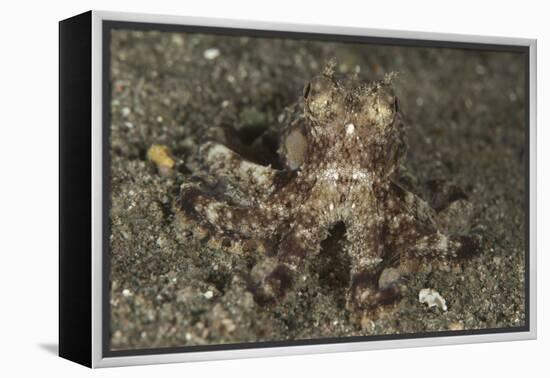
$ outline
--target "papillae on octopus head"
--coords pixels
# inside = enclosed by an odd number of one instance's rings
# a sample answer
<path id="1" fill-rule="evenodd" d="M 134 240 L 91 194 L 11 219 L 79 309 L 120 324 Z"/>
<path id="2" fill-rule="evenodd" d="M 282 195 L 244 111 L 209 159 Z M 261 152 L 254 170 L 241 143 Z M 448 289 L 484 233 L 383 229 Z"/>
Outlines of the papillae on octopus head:
<path id="1" fill-rule="evenodd" d="M 326 161 L 339 160 L 345 165 L 347 160 L 356 162 L 377 176 L 390 176 L 402 162 L 406 153 L 406 146 L 404 128 L 397 98 L 393 91 L 392 84 L 395 74 L 388 74 L 383 80 L 372 82 L 361 81 L 356 77 L 337 77 L 334 72 L 335 63 L 330 61 L 322 74 L 315 77 L 304 86 L 302 101 L 305 123 L 303 128 L 305 148 L 303 158 L 304 162 L 322 159 Z"/>

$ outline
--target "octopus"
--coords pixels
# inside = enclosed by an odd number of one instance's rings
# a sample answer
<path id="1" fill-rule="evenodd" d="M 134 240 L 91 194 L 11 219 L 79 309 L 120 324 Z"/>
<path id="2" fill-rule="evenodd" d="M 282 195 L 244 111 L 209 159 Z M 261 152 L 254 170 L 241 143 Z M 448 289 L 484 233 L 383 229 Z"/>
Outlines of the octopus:
<path id="1" fill-rule="evenodd" d="M 223 144 L 209 141 L 199 147 L 199 159 L 205 173 L 237 191 L 220 191 L 209 190 L 196 182 L 184 182 L 175 205 L 177 216 L 187 224 L 194 224 L 195 230 L 203 230 L 202 236 L 220 235 L 223 247 L 240 246 L 245 250 L 264 250 L 275 261 L 250 288 L 258 303 L 276 303 L 294 288 L 306 265 L 319 254 L 322 241 L 328 237 L 331 229 L 338 223 L 345 225 L 344 248 L 350 259 L 350 281 L 346 301 L 354 309 L 370 309 L 393 302 L 400 297 L 400 286 L 393 281 L 380 286 L 380 275 L 390 260 L 422 259 L 453 261 L 474 255 L 479 249 L 479 240 L 469 235 L 448 235 L 439 226 L 436 210 L 426 201 L 399 184 L 396 175 L 406 156 L 407 145 L 403 119 L 397 98 L 392 87 L 393 75 L 386 75 L 382 81 L 362 82 L 357 76 L 343 77 L 335 74 L 335 62 L 330 62 L 321 73 L 306 84 L 300 101 L 287 111 L 287 121 L 280 134 L 279 154 L 282 162 L 281 169 L 254 163 Z"/>

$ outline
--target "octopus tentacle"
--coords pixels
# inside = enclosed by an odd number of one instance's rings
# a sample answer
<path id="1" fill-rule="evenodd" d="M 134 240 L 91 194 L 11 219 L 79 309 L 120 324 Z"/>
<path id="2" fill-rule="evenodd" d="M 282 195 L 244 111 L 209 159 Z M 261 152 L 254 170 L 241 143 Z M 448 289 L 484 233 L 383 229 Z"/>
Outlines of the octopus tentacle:
<path id="1" fill-rule="evenodd" d="M 378 282 L 380 274 L 380 270 L 373 267 L 364 269 L 353 275 L 349 292 L 348 301 L 348 307 L 353 308 L 371 308 L 380 305 L 385 305 L 393 303 L 400 297 L 401 292 L 399 287 L 395 282 L 383 287 L 379 287 Z"/>
<path id="2" fill-rule="evenodd" d="M 294 284 L 296 273 L 301 270 L 306 260 L 312 258 L 317 255 L 320 250 L 320 243 L 328 235 L 328 225 L 320 224 L 306 214 L 300 214 L 295 220 L 294 225 L 290 230 L 282 239 L 279 245 L 277 259 L 278 263 L 272 271 L 266 275 L 261 288 L 256 292 L 256 298 L 264 302 L 274 301 L 285 296 L 288 290 L 292 288 Z"/>
<path id="3" fill-rule="evenodd" d="M 382 267 L 383 257 L 387 256 L 384 250 L 385 246 L 383 242 L 384 226 L 383 222 L 379 222 L 365 223 L 363 219 L 359 218 L 351 218 L 347 223 L 346 239 L 348 243 L 346 249 L 351 261 L 351 273 L 350 287 L 348 294 L 348 307 L 354 307 L 367 308 L 376 306 L 382 304 L 389 304 L 396 300 L 400 295 L 400 291 L 397 285 L 390 285 L 380 288 L 378 282 Z M 376 217 L 376 214 L 372 214 L 371 217 Z"/>
<path id="4" fill-rule="evenodd" d="M 233 184 L 254 198 L 264 198 L 272 193 L 278 186 L 278 180 L 285 174 L 269 166 L 265 166 L 250 162 L 234 151 L 223 145 L 213 142 L 208 142 L 201 146 L 199 153 L 201 161 L 209 172 L 215 176 L 227 178 Z"/>
<path id="5" fill-rule="evenodd" d="M 389 190 L 386 194 L 386 206 L 390 214 L 397 212 L 408 215 L 416 220 L 416 222 L 422 224 L 423 228 L 424 228 L 436 231 L 437 227 L 436 214 L 432 207 L 425 201 L 413 193 L 405 190 L 400 186 L 397 183 L 391 182 L 389 186 Z"/>
<path id="6" fill-rule="evenodd" d="M 412 193 L 408 192 L 393 184 L 391 189 L 396 195 L 388 198 L 385 203 L 388 210 L 388 220 L 389 230 L 392 235 L 392 239 L 400 250 L 403 257 L 426 258 L 441 260 L 457 259 L 471 256 L 475 254 L 479 248 L 479 241 L 475 237 L 465 236 L 448 236 L 441 232 L 437 224 L 437 218 L 434 210 L 430 205 Z"/>
<path id="7" fill-rule="evenodd" d="M 210 226 L 222 231 L 227 231 L 249 237 L 267 237 L 272 235 L 276 230 L 275 215 L 270 207 L 248 207 L 232 204 L 214 194 L 206 194 L 197 184 L 191 183 L 186 183 L 182 185 L 179 197 L 176 204 L 179 213 L 187 218 L 201 223 L 205 223 Z"/>
<path id="8" fill-rule="evenodd" d="M 429 258 L 439 260 L 461 259 L 470 257 L 476 254 L 479 249 L 480 242 L 477 238 L 468 236 L 447 236 L 439 232 L 437 232 L 432 234 L 424 236 L 418 239 L 406 252 L 409 256 L 421 258 Z"/>

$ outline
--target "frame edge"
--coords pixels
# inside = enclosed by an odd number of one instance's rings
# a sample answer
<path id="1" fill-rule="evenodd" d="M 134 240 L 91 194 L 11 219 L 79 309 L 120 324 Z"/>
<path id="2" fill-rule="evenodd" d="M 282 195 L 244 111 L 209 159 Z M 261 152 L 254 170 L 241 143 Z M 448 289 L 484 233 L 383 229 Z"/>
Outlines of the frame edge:
<path id="1" fill-rule="evenodd" d="M 89 59 L 91 55 L 91 12 L 86 12 L 59 22 L 59 356 L 88 367 L 92 364 L 89 353 L 92 346 L 91 311 L 91 269 L 90 265 L 92 256 L 90 235 L 91 209 L 89 205 L 91 193 L 89 186 L 91 164 L 89 154 L 91 150 L 91 121 L 90 116 L 91 90 L 91 68 Z"/>
<path id="2" fill-rule="evenodd" d="M 92 11 L 92 178 L 92 211 L 93 217 L 92 232 L 93 238 L 92 275 L 93 328 L 92 367 L 110 367 L 159 363 L 168 363 L 293 355 L 302 354 L 357 351 L 410 347 L 421 347 L 472 343 L 529 340 L 537 339 L 536 322 L 536 255 L 537 251 L 536 176 L 536 116 L 537 40 L 530 38 L 512 38 L 496 36 L 487 36 L 423 32 L 418 31 L 388 30 L 307 24 L 268 23 L 233 19 L 190 17 L 104 11 Z M 485 44 L 510 45 L 528 48 L 529 62 L 529 106 L 529 152 L 529 210 L 529 331 L 498 334 L 462 335 L 434 338 L 354 342 L 338 344 L 322 344 L 303 346 L 294 346 L 183 353 L 154 354 L 135 356 L 113 357 L 102 357 L 102 285 L 101 281 L 102 257 L 101 249 L 102 231 L 101 199 L 102 187 L 102 124 L 102 21 L 120 21 L 170 24 L 186 24 L 217 27 L 279 31 L 359 35 L 388 38 L 402 38 L 405 33 L 408 39 Z"/>

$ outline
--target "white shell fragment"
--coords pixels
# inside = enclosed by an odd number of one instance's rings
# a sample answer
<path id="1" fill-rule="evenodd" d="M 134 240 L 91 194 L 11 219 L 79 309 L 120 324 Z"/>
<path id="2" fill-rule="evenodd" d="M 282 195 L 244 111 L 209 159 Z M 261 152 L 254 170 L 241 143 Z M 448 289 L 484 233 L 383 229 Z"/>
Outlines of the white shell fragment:
<path id="1" fill-rule="evenodd" d="M 213 291 L 209 290 L 207 291 L 202 295 L 207 299 L 211 299 L 213 296 Z"/>
<path id="2" fill-rule="evenodd" d="M 435 289 L 425 288 L 419 291 L 419 302 L 427 304 L 430 308 L 435 306 L 443 310 L 443 311 L 447 311 L 446 301 Z"/>
<path id="3" fill-rule="evenodd" d="M 204 58 L 208 60 L 212 60 L 216 58 L 220 55 L 220 50 L 216 48 L 210 48 L 206 50 L 203 53 Z"/>

